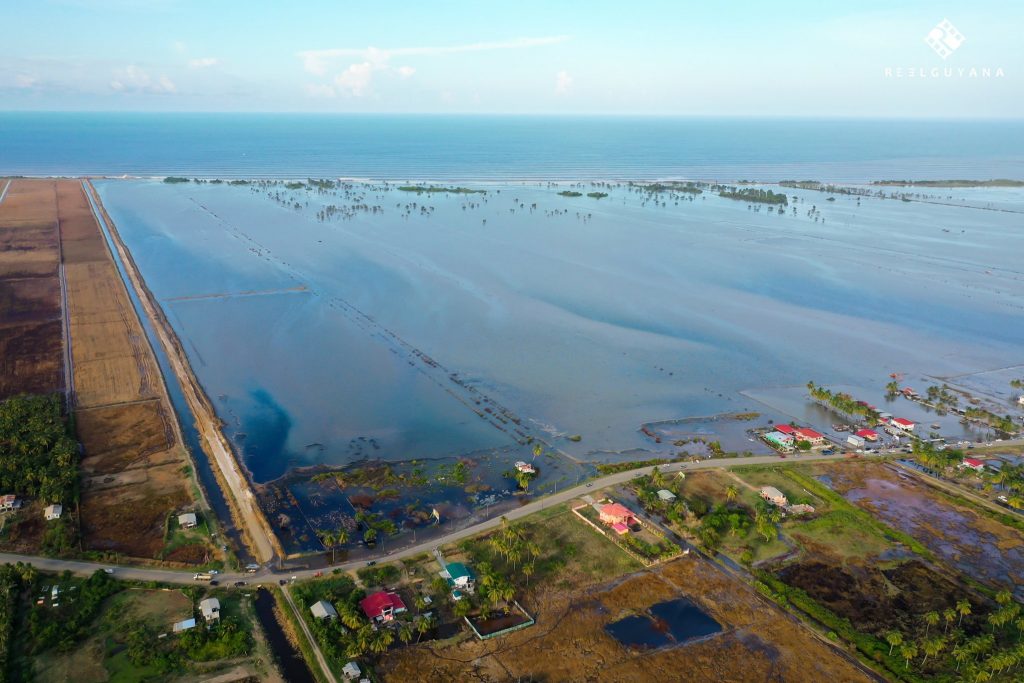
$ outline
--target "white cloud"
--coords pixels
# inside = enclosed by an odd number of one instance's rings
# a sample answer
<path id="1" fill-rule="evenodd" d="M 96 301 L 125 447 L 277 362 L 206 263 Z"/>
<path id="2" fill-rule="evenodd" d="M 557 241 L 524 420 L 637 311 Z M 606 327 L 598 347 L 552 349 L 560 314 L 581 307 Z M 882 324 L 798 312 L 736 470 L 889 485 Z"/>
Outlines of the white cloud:
<path id="1" fill-rule="evenodd" d="M 187 46 L 184 42 L 179 40 L 172 43 L 172 47 L 179 53 L 183 53 L 187 51 Z"/>
<path id="2" fill-rule="evenodd" d="M 368 93 L 373 80 L 373 74 L 377 72 L 394 74 L 403 79 L 408 79 L 416 73 L 415 67 L 406 65 L 395 67 L 390 66 L 390 60 L 399 57 L 432 56 L 460 53 L 496 50 L 520 49 L 557 44 L 569 40 L 569 36 L 559 36 L 527 37 L 497 42 L 481 42 L 461 45 L 389 48 L 379 48 L 371 46 L 363 48 L 337 48 L 301 51 L 296 54 L 302 60 L 305 71 L 316 76 L 326 76 L 333 66 L 349 62 L 348 66 L 332 80 L 336 87 L 350 95 L 359 97 Z M 325 91 L 321 88 L 315 91 L 322 96 Z M 307 92 L 314 92 L 307 87 Z"/>
<path id="3" fill-rule="evenodd" d="M 571 87 L 572 83 L 572 78 L 566 70 L 560 70 L 555 77 L 555 93 L 559 95 L 563 95 L 567 93 Z"/>
<path id="4" fill-rule="evenodd" d="M 373 71 L 379 68 L 369 61 L 351 65 L 335 78 L 334 82 L 337 87 L 356 97 L 360 97 L 364 95 L 371 82 Z"/>
<path id="5" fill-rule="evenodd" d="M 114 70 L 112 79 L 109 85 L 111 89 L 121 92 L 173 93 L 178 89 L 172 80 L 165 75 L 161 75 L 155 80 L 143 69 L 135 65 L 128 66 Z"/>
<path id="6" fill-rule="evenodd" d="M 22 74 L 16 75 L 15 81 L 16 87 L 23 89 L 29 89 L 37 85 L 38 81 L 35 77 Z"/>
<path id="7" fill-rule="evenodd" d="M 188 65 L 190 68 L 197 69 L 202 69 L 212 67 L 218 65 L 219 61 L 217 58 L 209 57 L 197 58 L 189 60 Z"/>

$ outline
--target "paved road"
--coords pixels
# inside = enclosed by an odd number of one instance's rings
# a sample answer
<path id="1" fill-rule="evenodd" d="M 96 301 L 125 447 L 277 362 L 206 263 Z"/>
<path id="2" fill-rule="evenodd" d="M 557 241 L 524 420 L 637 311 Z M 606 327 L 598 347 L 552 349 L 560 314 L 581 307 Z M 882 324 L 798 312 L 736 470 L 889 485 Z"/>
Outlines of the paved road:
<path id="1" fill-rule="evenodd" d="M 646 467 L 609 475 L 563 490 L 507 512 L 504 516 L 510 520 L 520 519 L 549 506 L 566 502 L 590 492 L 624 483 L 638 476 L 650 474 L 654 467 Z M 768 464 L 786 465 L 817 461 L 842 460 L 844 455 L 807 454 L 783 459 L 776 455 L 704 460 L 696 463 L 673 463 L 659 466 L 662 472 L 670 473 L 703 469 L 728 468 L 747 465 Z M 501 517 L 495 517 L 416 545 L 378 556 L 380 561 L 391 561 L 430 552 L 436 547 L 476 535 L 501 525 Z M 79 575 L 90 575 L 98 569 L 110 567 L 114 565 L 0 553 L 0 562 L 25 562 L 47 571 L 61 572 L 67 570 Z M 155 581 L 176 584 L 194 584 L 194 572 L 188 571 L 139 567 L 116 566 L 115 576 L 126 580 Z M 245 581 L 246 585 L 275 583 L 284 578 L 312 578 L 319 570 L 310 569 L 296 570 L 276 570 L 266 567 L 253 574 L 226 573 L 215 577 L 222 585 L 231 585 L 238 581 Z M 366 559 L 336 565 L 342 569 L 350 570 L 365 566 Z"/>

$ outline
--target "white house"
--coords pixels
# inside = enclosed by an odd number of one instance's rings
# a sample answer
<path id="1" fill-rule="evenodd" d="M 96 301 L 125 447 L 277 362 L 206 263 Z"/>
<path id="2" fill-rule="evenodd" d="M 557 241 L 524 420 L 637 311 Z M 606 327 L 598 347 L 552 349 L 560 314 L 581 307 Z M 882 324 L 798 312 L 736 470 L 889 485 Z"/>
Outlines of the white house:
<path id="1" fill-rule="evenodd" d="M 915 423 L 907 419 L 903 418 L 894 418 L 889 422 L 896 427 L 905 431 L 906 432 L 910 432 L 914 431 Z"/>
<path id="2" fill-rule="evenodd" d="M 179 527 L 187 529 L 196 527 L 198 522 L 196 513 L 190 512 L 189 513 L 185 513 L 178 516 L 178 523 Z"/>
<path id="3" fill-rule="evenodd" d="M 851 446 L 858 448 L 863 448 L 865 444 L 865 440 L 861 437 L 856 435 L 849 435 L 847 438 L 847 443 Z"/>
<path id="4" fill-rule="evenodd" d="M 218 598 L 208 598 L 200 601 L 200 610 L 205 621 L 209 622 L 213 620 L 219 620 L 220 614 L 220 604 Z"/>
<path id="5" fill-rule="evenodd" d="M 0 497 L 0 512 L 12 511 L 13 510 L 20 509 L 22 502 L 21 500 L 17 498 L 15 494 L 7 494 Z"/>
<path id="6" fill-rule="evenodd" d="M 348 680 L 356 680 L 360 678 L 362 672 L 357 663 L 353 661 L 354 662 L 348 662 L 342 669 L 342 675 Z"/>
<path id="7" fill-rule="evenodd" d="M 61 504 L 51 504 L 45 508 L 44 513 L 45 519 L 49 521 L 52 520 L 56 520 L 61 518 L 63 509 Z"/>
<path id="8" fill-rule="evenodd" d="M 788 505 L 788 499 L 783 493 L 776 488 L 771 486 L 766 486 L 761 488 L 760 495 L 763 499 L 772 504 L 780 507 L 784 507 Z"/>
<path id="9" fill-rule="evenodd" d="M 318 619 L 334 619 L 338 617 L 338 613 L 332 604 L 326 601 L 322 600 L 313 604 L 310 609 L 314 617 Z"/>
<path id="10" fill-rule="evenodd" d="M 676 500 L 676 495 L 672 492 L 666 489 L 662 489 L 657 491 L 658 498 L 665 502 L 670 503 Z"/>

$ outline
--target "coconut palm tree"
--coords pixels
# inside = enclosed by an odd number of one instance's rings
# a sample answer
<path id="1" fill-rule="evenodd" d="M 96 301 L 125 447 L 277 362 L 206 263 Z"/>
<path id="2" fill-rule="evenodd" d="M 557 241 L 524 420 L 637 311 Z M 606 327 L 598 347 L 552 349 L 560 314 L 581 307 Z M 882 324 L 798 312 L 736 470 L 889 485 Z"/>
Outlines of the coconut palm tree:
<path id="1" fill-rule="evenodd" d="M 958 672 L 960 667 L 965 661 L 971 657 L 971 653 L 970 650 L 962 645 L 958 645 L 952 649 L 952 655 L 956 662 L 957 662 L 955 671 Z"/>
<path id="2" fill-rule="evenodd" d="M 739 489 L 735 484 L 731 484 L 726 487 L 725 494 L 728 501 L 731 502 L 735 500 L 739 494 Z"/>
<path id="3" fill-rule="evenodd" d="M 963 617 L 971 614 L 971 605 L 968 599 L 961 599 L 956 602 L 956 609 L 959 614 L 958 627 L 962 624 Z"/>
<path id="4" fill-rule="evenodd" d="M 954 609 L 948 608 L 944 610 L 942 615 L 945 622 L 944 630 L 944 634 L 946 634 L 950 625 L 956 618 L 956 613 Z"/>
<path id="5" fill-rule="evenodd" d="M 923 615 L 923 619 L 926 624 L 926 630 L 925 637 L 927 637 L 929 632 L 930 628 L 938 624 L 940 619 L 939 613 L 935 611 L 929 611 Z"/>
<path id="6" fill-rule="evenodd" d="M 413 639 L 413 626 L 408 622 L 403 622 L 399 628 L 398 633 L 398 637 L 404 644 L 408 644 Z"/>
<path id="7" fill-rule="evenodd" d="M 335 542 L 335 534 L 327 530 L 319 530 L 317 533 L 319 536 L 322 543 L 326 549 L 332 549 L 332 564 L 334 564 L 333 550 Z"/>
<path id="8" fill-rule="evenodd" d="M 914 643 L 906 642 L 900 645 L 900 651 L 901 655 L 906 661 L 906 667 L 909 669 L 910 660 L 916 657 L 918 653 L 918 648 Z"/>
<path id="9" fill-rule="evenodd" d="M 885 639 L 890 645 L 889 655 L 891 656 L 894 648 L 901 645 L 903 642 L 902 634 L 898 631 L 892 630 L 885 635 Z"/>
<path id="10" fill-rule="evenodd" d="M 1002 589 L 996 594 L 995 598 L 998 604 L 1003 605 L 1009 604 L 1012 600 L 1012 592 L 1006 589 Z"/>
<path id="11" fill-rule="evenodd" d="M 939 636 L 923 640 L 921 648 L 925 655 L 922 663 L 922 667 L 925 665 L 929 657 L 938 655 L 944 648 L 945 644 L 945 639 Z"/>

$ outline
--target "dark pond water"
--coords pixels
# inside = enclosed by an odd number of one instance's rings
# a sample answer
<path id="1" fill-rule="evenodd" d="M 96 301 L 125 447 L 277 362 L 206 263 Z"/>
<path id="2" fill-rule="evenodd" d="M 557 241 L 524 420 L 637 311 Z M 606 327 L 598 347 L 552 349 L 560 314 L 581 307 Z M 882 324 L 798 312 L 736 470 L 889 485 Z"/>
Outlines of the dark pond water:
<path id="1" fill-rule="evenodd" d="M 285 680 L 291 683 L 315 683 L 315 679 L 309 669 L 301 654 L 291 645 L 274 614 L 274 597 L 268 590 L 257 590 L 256 595 L 255 606 L 256 612 L 276 661 Z"/>
<path id="2" fill-rule="evenodd" d="M 681 598 L 652 605 L 648 611 L 649 615 L 634 615 L 606 625 L 606 631 L 622 644 L 629 648 L 638 649 L 654 649 L 676 643 L 681 643 L 720 632 L 722 628 L 720 624 L 687 599 Z"/>

